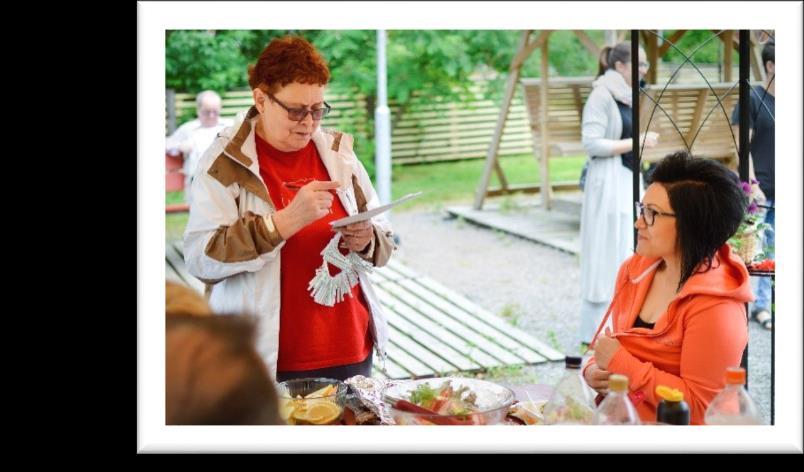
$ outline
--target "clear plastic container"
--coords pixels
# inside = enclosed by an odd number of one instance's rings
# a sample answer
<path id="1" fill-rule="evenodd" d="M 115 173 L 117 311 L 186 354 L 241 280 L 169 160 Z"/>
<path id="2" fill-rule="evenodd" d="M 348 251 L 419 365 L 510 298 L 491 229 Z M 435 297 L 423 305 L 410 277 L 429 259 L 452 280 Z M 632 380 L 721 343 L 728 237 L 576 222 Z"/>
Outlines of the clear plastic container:
<path id="1" fill-rule="evenodd" d="M 565 356 L 565 374 L 556 385 L 550 398 L 544 408 L 544 424 L 581 424 L 586 425 L 593 424 L 595 408 L 592 392 L 580 375 L 581 357 Z"/>
<path id="2" fill-rule="evenodd" d="M 386 389 L 382 394 L 390 414 L 396 425 L 491 425 L 503 423 L 515 398 L 513 391 L 506 387 L 487 381 L 469 378 L 451 377 L 453 378 L 435 378 L 405 381 L 401 381 Z M 472 398 L 472 402 L 476 407 L 475 411 L 459 414 L 437 413 L 412 404 L 412 395 L 421 385 L 426 385 L 435 390 L 439 390 L 447 386 L 457 391 L 462 389 L 461 398 L 465 399 Z"/>
<path id="3" fill-rule="evenodd" d="M 600 425 L 639 425 L 640 421 L 639 416 L 634 406 L 628 396 L 628 377 L 618 374 L 612 374 L 609 378 L 609 392 L 596 410 L 594 423 Z"/>
<path id="4" fill-rule="evenodd" d="M 726 386 L 711 402 L 705 413 L 705 424 L 710 425 L 757 425 L 761 424 L 757 409 L 754 402 L 744 387 L 745 383 L 745 369 L 738 367 L 734 367 L 726 369 Z"/>

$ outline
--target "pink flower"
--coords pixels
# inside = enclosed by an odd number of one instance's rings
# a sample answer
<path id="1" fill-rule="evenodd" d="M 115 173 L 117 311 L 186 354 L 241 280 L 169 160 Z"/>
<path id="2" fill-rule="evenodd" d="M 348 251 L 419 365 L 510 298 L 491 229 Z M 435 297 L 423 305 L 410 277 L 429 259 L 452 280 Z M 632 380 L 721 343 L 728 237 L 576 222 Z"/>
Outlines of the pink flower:
<path id="1" fill-rule="evenodd" d="M 751 214 L 756 214 L 759 209 L 758 204 L 757 206 L 756 202 L 752 201 L 749 206 L 747 210 L 748 213 Z"/>

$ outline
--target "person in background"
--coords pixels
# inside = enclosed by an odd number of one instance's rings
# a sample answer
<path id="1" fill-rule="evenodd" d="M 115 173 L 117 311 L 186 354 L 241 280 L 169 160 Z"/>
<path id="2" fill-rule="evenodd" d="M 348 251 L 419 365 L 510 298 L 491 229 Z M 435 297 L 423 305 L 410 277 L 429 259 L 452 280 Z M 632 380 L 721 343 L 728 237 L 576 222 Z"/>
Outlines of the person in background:
<path id="1" fill-rule="evenodd" d="M 631 42 L 622 42 L 613 47 L 604 47 L 600 59 L 599 74 L 582 112 L 582 142 L 589 156 L 585 178 L 580 227 L 581 247 L 580 257 L 581 273 L 581 323 L 579 334 L 581 343 L 588 345 L 611 297 L 617 269 L 622 262 L 633 253 L 633 241 L 632 216 L 633 212 L 632 173 L 633 152 L 632 125 Z M 639 48 L 639 77 L 644 77 L 649 68 L 644 51 Z M 658 134 L 649 132 L 640 138 L 646 148 L 657 145 Z"/>
<path id="2" fill-rule="evenodd" d="M 231 124 L 231 120 L 220 117 L 222 105 L 221 98 L 215 91 L 207 90 L 200 93 L 196 96 L 197 109 L 196 107 L 197 118 L 182 125 L 172 134 L 166 138 L 166 153 L 176 156 L 180 154 L 184 155 L 183 171 L 185 178 L 185 195 L 189 194 L 192 176 L 202 155 L 212 143 L 218 133 Z"/>
<path id="3" fill-rule="evenodd" d="M 749 138 L 750 146 L 749 175 L 752 180 L 757 180 L 761 193 L 760 200 L 764 200 L 765 211 L 764 222 L 770 226 L 764 233 L 764 256 L 769 259 L 774 259 L 775 231 L 775 81 L 775 41 L 771 40 L 763 47 L 761 55 L 766 73 L 765 84 L 752 87 L 749 97 Z M 758 277 L 756 284 L 757 299 L 751 311 L 752 319 L 768 330 L 772 329 L 771 304 L 771 277 Z M 732 113 L 732 125 L 734 125 L 734 135 L 739 137 L 739 125 L 740 113 L 738 104 Z"/>

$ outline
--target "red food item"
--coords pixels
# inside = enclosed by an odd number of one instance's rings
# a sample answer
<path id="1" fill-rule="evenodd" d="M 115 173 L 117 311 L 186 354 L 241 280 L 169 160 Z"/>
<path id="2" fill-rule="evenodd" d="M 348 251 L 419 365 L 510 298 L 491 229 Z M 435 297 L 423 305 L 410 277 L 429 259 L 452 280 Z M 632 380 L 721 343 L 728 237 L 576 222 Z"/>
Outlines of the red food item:
<path id="1" fill-rule="evenodd" d="M 434 411 L 417 405 L 405 400 L 398 400 L 395 405 L 395 408 L 412 413 L 431 415 L 433 416 L 426 420 L 438 425 L 453 425 L 472 424 L 470 417 L 468 422 L 460 421 L 459 419 L 447 416 L 440 415 Z"/>
<path id="2" fill-rule="evenodd" d="M 750 266 L 752 270 L 765 271 L 775 271 L 775 260 L 771 259 L 766 259 Z"/>

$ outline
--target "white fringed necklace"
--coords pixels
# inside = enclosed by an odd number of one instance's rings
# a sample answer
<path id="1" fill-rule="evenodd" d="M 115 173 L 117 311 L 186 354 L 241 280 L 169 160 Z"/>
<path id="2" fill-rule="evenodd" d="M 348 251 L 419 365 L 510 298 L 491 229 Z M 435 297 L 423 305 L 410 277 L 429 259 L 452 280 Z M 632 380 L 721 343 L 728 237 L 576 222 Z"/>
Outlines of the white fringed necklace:
<path id="1" fill-rule="evenodd" d="M 342 235 L 338 231 L 321 253 L 323 257 L 323 263 L 316 271 L 308 286 L 311 295 L 316 303 L 330 307 L 342 301 L 346 295 L 353 296 L 351 290 L 359 281 L 359 274 L 364 273 L 372 273 L 373 265 L 351 251 L 347 255 L 343 255 L 338 247 Z M 338 268 L 342 271 L 334 276 L 330 275 L 329 263 Z"/>

